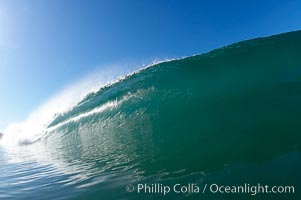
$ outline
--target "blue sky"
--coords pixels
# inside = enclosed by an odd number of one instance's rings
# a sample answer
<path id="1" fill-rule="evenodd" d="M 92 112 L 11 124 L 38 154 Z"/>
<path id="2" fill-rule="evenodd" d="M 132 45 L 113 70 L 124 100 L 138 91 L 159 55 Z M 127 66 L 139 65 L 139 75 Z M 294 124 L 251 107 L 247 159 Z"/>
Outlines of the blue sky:
<path id="1" fill-rule="evenodd" d="M 147 1 L 84 0 L 0 0 L 0 132 L 11 122 L 23 120 L 34 109 L 66 85 L 73 83 L 95 70 L 110 66 L 126 67 L 148 63 L 154 60 L 178 57 L 201 53 L 241 40 L 264 36 L 301 29 L 301 0 L 290 0 L 267 1 L 262 0 L 244 1 L 217 1 L 211 0 L 201 1 L 163 1 L 151 0 Z"/>

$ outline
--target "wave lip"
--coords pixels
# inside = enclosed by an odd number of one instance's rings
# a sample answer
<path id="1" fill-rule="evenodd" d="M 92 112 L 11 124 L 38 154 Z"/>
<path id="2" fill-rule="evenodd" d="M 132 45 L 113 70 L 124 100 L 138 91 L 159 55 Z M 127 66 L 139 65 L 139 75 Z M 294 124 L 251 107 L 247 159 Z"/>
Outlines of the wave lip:
<path id="1" fill-rule="evenodd" d="M 131 104 L 132 98 L 129 99 L 129 110 L 118 110 L 123 113 L 140 107 L 155 108 L 149 110 L 150 114 L 164 110 L 174 105 L 174 110 L 170 110 L 170 113 L 183 109 L 189 110 L 191 106 L 184 107 L 189 101 L 191 105 L 196 105 L 194 109 L 203 112 L 201 104 L 206 105 L 211 102 L 215 102 L 217 98 L 224 98 L 226 103 L 231 98 L 242 98 L 243 95 L 249 96 L 251 91 L 259 92 L 269 92 L 273 88 L 283 93 L 281 98 L 286 98 L 282 89 L 286 87 L 295 92 L 297 85 L 293 82 L 301 72 L 297 67 L 300 63 L 298 52 L 300 52 L 300 31 L 267 37 L 249 40 L 237 43 L 203 54 L 184 58 L 164 60 L 144 67 L 127 75 L 101 85 L 97 82 L 89 83 L 84 82 L 76 86 L 71 86 L 34 111 L 24 122 L 11 124 L 6 129 L 2 140 L 6 143 L 28 144 L 39 140 L 52 131 L 71 122 L 81 123 L 81 119 L 93 114 L 100 113 L 105 109 L 116 107 L 116 103 L 123 102 L 122 98 L 130 94 L 134 94 L 139 90 L 155 89 L 150 96 L 143 97 L 141 102 L 133 101 L 137 104 Z M 149 106 L 142 104 L 143 100 L 148 101 Z M 154 104 L 166 104 L 166 108 Z M 191 112 L 196 113 L 192 108 Z"/>

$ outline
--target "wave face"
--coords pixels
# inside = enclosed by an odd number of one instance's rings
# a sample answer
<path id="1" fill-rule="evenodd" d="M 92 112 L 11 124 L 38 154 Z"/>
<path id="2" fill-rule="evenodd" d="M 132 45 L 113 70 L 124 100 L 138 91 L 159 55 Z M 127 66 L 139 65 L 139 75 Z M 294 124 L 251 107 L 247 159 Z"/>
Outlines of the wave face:
<path id="1" fill-rule="evenodd" d="M 301 131 L 300 115 L 301 111 L 301 31 L 244 41 L 200 55 L 160 63 L 141 70 L 102 88 L 98 92 L 91 93 L 70 110 L 56 116 L 43 131 L 43 136 L 40 141 L 26 147 L 30 160 L 52 168 L 47 168 L 49 176 L 44 174 L 38 181 L 53 183 L 44 188 L 40 188 L 42 195 L 44 190 L 49 192 L 43 198 L 54 198 L 56 194 L 60 197 L 94 199 L 101 198 L 120 199 L 141 199 L 141 194 L 129 193 L 124 189 L 127 184 L 146 183 L 151 184 L 160 182 L 165 184 L 184 183 L 209 184 L 215 182 L 226 185 L 249 183 L 254 184 L 288 185 L 301 186 L 300 178 L 301 172 L 301 157 L 300 153 Z M 189 198 L 212 197 L 208 194 L 170 194 L 167 198 Z M 38 184 L 34 181 L 30 183 L 20 183 L 19 188 L 33 187 Z M 32 190 L 26 190 L 22 195 L 29 198 L 38 194 Z M 13 197 L 9 192 L 0 189 L 0 196 Z M 164 198 L 159 195 L 142 194 L 146 198 Z M 236 198 L 237 195 L 218 195 L 213 197 Z M 285 196 L 289 199 L 299 198 L 298 194 Z M 238 198 L 253 198 L 249 194 Z M 274 196 L 270 194 L 264 197 L 273 198 Z M 65 191 L 55 193 L 59 188 Z M 14 172 L 8 169 L 8 174 Z M 18 157 L 13 150 L 13 155 Z"/>

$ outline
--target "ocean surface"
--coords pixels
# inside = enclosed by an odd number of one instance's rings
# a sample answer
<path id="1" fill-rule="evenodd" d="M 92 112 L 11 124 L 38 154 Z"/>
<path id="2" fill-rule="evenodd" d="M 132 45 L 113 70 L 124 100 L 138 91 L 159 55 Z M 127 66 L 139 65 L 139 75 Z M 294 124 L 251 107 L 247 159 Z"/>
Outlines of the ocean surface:
<path id="1" fill-rule="evenodd" d="M 41 128 L 37 129 L 34 124 L 24 126 L 26 122 L 15 132 L 10 129 L 3 137 L 0 147 L 0 199 L 162 199 L 301 199 L 301 156 L 300 152 L 301 136 L 301 30 L 279 35 L 240 42 L 200 55 L 158 63 L 135 72 L 111 83 L 94 92 L 89 94 L 74 106 L 64 112 L 57 114 Z M 242 194 L 212 192 L 208 189 L 211 184 L 234 186 L 245 185 L 294 186 L 294 193 L 262 193 L 254 195 L 250 192 Z M 138 184 L 169 186 L 194 184 L 200 188 L 199 192 L 171 192 L 165 194 L 142 190 L 138 193 Z M 202 192 L 207 183 L 207 191 Z"/>

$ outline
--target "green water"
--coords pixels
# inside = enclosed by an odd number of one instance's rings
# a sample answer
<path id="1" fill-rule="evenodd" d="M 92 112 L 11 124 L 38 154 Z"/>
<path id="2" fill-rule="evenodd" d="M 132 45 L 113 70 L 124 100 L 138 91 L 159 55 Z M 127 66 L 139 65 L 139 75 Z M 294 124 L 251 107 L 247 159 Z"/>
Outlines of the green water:
<path id="1" fill-rule="evenodd" d="M 241 42 L 208 53 L 179 60 L 164 62 L 142 70 L 89 95 L 70 111 L 56 117 L 48 126 L 41 140 L 31 145 L 0 148 L 1 171 L 0 180 L 0 198 L 9 199 L 187 199 L 300 199 L 301 177 L 301 156 L 300 152 L 301 136 L 301 31 Z M 213 193 L 208 190 L 202 193 L 205 185 L 245 185 L 295 186 L 295 194 L 229 194 Z M 196 184 L 200 189 L 200 193 L 185 193 L 151 194 L 137 191 L 137 186 L 144 183 L 150 185 L 155 183 L 172 187 L 176 184 Z M 129 183 L 135 187 L 133 192 L 127 192 L 126 187 Z"/>

